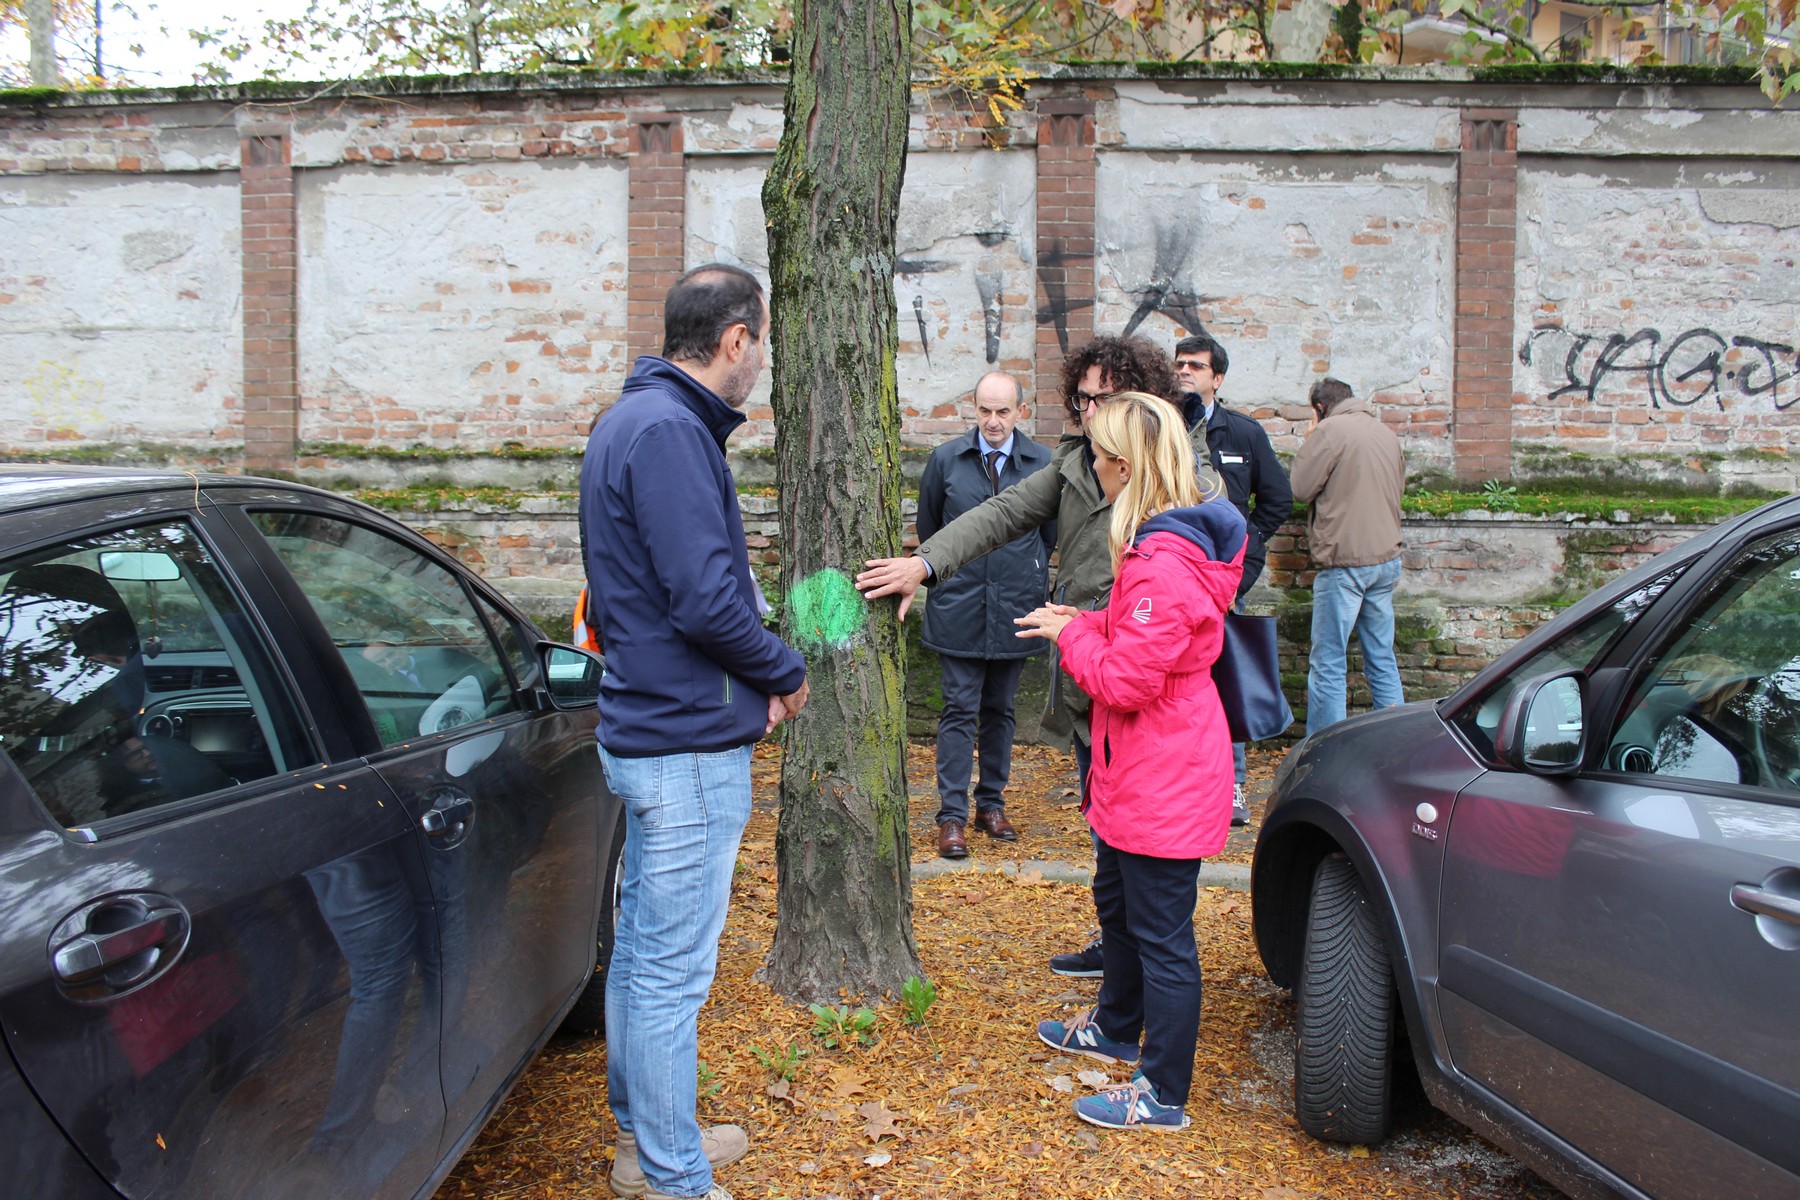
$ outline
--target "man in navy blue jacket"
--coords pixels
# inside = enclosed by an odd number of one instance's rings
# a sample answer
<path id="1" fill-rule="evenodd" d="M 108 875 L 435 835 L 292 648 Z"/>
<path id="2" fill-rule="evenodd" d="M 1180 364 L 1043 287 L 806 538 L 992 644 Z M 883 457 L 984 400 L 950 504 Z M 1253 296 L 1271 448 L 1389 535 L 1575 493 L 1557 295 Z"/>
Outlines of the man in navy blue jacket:
<path id="1" fill-rule="evenodd" d="M 696 1119 L 697 1013 L 711 986 L 739 841 L 751 807 L 751 746 L 783 719 L 797 715 L 807 700 L 804 661 L 760 620 L 766 604 L 750 569 L 733 478 L 723 448 L 765 363 L 768 307 L 758 280 L 739 268 L 713 263 L 683 275 L 666 298 L 664 357 L 638 357 L 618 402 L 596 422 L 580 474 L 580 514 L 586 573 L 607 657 L 597 738 L 608 784 L 625 804 L 627 831 L 615 939 L 607 980 L 608 1098 L 620 1132 L 610 1187 L 619 1196 L 731 1198 L 712 1179 L 712 1168 L 743 1156 L 748 1135 L 731 1124 L 701 1130 Z"/>

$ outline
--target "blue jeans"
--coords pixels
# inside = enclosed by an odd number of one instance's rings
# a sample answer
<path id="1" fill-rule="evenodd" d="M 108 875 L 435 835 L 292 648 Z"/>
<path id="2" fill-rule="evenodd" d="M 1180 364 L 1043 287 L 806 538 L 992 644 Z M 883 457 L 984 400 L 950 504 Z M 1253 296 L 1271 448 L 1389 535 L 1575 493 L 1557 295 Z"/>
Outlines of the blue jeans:
<path id="1" fill-rule="evenodd" d="M 951 819 L 968 823 L 972 758 L 979 757 L 980 773 L 974 796 L 978 813 L 1004 809 L 1003 793 L 1009 779 L 1016 724 L 1014 698 L 1026 659 L 985 659 L 940 655 L 943 708 L 939 720 L 936 747 L 936 772 L 941 804 L 935 819 L 938 824 Z"/>
<path id="2" fill-rule="evenodd" d="M 1393 594 L 1401 575 L 1402 561 L 1398 556 L 1384 564 L 1320 569 L 1314 581 L 1311 638 L 1307 692 L 1307 731 L 1310 735 L 1346 717 L 1347 650 L 1350 633 L 1354 628 L 1362 650 L 1364 672 L 1376 709 L 1403 704 L 1402 688 L 1394 651 Z"/>
<path id="3" fill-rule="evenodd" d="M 697 1014 L 712 983 L 740 840 L 751 808 L 751 746 L 715 753 L 621 759 L 599 750 L 607 782 L 626 807 L 626 839 L 616 933 L 606 989 L 608 1099 L 619 1128 L 636 1135 L 642 1169 L 651 1187 L 676 1196 L 703 1196 L 712 1186 L 712 1170 L 704 1154 L 697 1119 Z"/>

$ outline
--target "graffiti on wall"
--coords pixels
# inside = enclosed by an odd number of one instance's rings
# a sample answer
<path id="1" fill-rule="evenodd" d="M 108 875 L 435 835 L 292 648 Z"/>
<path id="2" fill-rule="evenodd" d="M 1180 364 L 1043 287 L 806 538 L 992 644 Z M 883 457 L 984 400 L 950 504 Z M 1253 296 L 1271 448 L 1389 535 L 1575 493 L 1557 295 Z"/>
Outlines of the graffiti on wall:
<path id="1" fill-rule="evenodd" d="M 1689 328 L 1671 337 L 1654 328 L 1607 335 L 1579 333 L 1554 324 L 1535 327 L 1517 352 L 1521 365 L 1547 367 L 1556 383 L 1547 398 L 1552 401 L 1578 394 L 1591 403 L 1613 377 L 1622 377 L 1643 390 L 1653 408 L 1689 408 L 1707 403 L 1725 411 L 1727 397 L 1769 401 L 1777 411 L 1785 411 L 1800 401 L 1800 360 L 1794 345 L 1743 335 L 1727 336 L 1704 326 Z"/>
<path id="2" fill-rule="evenodd" d="M 974 269 L 974 278 L 982 312 L 985 338 L 985 360 L 991 366 L 999 361 L 1003 329 L 1002 297 L 1004 278 L 1001 272 L 983 265 Z M 901 258 L 896 264 L 896 282 L 914 280 L 918 276 L 963 269 L 962 264 L 936 259 Z M 922 351 L 929 364 L 931 348 L 924 295 L 915 293 L 911 303 Z M 1007 234 L 982 232 L 973 235 L 983 247 L 991 248 L 1006 240 Z"/>
<path id="3" fill-rule="evenodd" d="M 1148 283 L 1125 291 L 1139 301 L 1124 329 L 1124 335 L 1130 337 L 1148 317 L 1163 312 L 1193 335 L 1204 335 L 1206 330 L 1200 315 L 1200 306 L 1221 298 L 1202 296 L 1182 282 L 1193 278 L 1199 248 L 1200 230 L 1192 224 L 1159 224 L 1155 228 L 1155 250 Z"/>

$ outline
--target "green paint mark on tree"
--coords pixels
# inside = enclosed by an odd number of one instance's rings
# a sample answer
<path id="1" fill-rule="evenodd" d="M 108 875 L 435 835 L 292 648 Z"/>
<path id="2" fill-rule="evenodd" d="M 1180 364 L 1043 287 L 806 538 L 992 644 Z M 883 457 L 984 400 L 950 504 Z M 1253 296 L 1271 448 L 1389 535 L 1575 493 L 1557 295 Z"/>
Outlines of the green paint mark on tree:
<path id="1" fill-rule="evenodd" d="M 792 586 L 787 600 L 791 607 L 792 633 L 803 645 L 812 648 L 838 649 L 847 645 L 865 626 L 866 603 L 847 574 L 827 567 Z"/>

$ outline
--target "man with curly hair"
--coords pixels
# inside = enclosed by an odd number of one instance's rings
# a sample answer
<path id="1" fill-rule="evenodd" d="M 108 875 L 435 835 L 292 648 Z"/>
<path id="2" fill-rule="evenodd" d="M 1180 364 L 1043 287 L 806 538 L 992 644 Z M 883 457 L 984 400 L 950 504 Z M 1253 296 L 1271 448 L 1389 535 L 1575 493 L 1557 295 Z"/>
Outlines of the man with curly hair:
<path id="1" fill-rule="evenodd" d="M 949 578 L 968 563 L 1049 522 L 1056 521 L 1058 565 L 1052 591 L 1055 602 L 1085 609 L 1104 608 L 1112 590 L 1113 570 L 1109 542 L 1110 509 L 1094 471 L 1094 455 L 1082 426 L 1084 416 L 1119 392 L 1146 392 L 1181 406 L 1181 394 L 1169 354 L 1144 338 L 1103 336 L 1092 340 L 1064 360 L 1061 377 L 1063 400 L 1076 430 L 1065 432 L 1053 452 L 1050 465 L 956 518 L 920 544 L 914 556 L 869 560 L 855 582 L 867 599 L 899 595 L 899 615 L 903 620 L 920 585 Z M 1073 748 L 1084 789 L 1091 760 L 1088 726 L 1089 698 L 1054 669 L 1041 729 L 1056 745 Z M 1067 976 L 1098 977 L 1102 970 L 1097 939 L 1082 951 L 1052 958 L 1052 969 Z M 1193 435 L 1203 501 L 1225 496 L 1224 487 L 1209 461 L 1203 425 Z"/>

